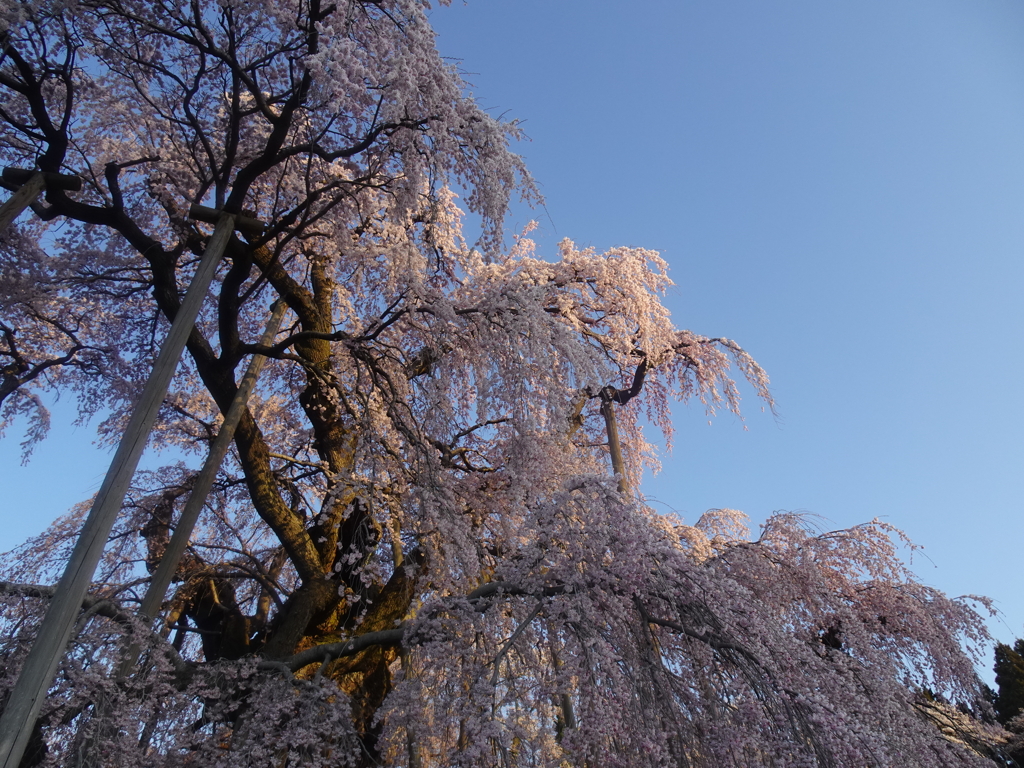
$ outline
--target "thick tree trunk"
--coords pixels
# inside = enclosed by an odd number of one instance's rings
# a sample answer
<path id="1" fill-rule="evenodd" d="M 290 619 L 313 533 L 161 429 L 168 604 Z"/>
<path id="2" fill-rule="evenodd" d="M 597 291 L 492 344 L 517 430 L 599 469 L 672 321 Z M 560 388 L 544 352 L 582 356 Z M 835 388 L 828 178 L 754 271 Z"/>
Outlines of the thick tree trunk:
<path id="1" fill-rule="evenodd" d="M 293 593 L 273 623 L 268 633 L 267 641 L 260 654 L 269 659 L 278 659 L 290 656 L 296 652 L 318 624 L 335 612 L 342 602 L 337 583 L 331 581 L 322 576 L 306 582 Z"/>

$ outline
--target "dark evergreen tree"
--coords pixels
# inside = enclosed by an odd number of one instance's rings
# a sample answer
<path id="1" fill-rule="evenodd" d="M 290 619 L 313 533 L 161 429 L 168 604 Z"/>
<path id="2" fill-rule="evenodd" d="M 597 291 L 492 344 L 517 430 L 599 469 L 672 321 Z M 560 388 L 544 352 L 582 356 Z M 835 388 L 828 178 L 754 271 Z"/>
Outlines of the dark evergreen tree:
<path id="1" fill-rule="evenodd" d="M 994 704 L 998 720 L 1004 724 L 1024 710 L 1024 640 L 1017 639 L 1013 647 L 1003 644 L 996 644 L 994 669 L 998 692 Z"/>

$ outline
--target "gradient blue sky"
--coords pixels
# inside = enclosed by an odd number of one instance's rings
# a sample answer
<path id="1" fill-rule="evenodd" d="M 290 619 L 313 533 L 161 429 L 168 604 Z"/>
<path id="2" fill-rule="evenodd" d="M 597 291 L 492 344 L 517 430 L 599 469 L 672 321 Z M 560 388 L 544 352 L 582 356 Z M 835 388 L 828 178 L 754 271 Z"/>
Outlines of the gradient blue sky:
<path id="1" fill-rule="evenodd" d="M 702 334 L 735 338 L 769 370 L 780 415 L 776 421 L 748 396 L 747 429 L 731 415 L 719 416 L 710 427 L 700 407 L 678 408 L 676 446 L 660 476 L 646 481 L 645 493 L 693 522 L 707 507 L 741 508 L 758 524 L 774 510 L 809 510 L 839 528 L 881 516 L 926 548 L 912 562 L 921 579 L 950 593 L 992 596 L 1003 615 L 990 626 L 1003 642 L 1024 634 L 1022 472 L 1024 342 L 1024 5 L 1010 0 L 739 1 L 476 0 L 433 12 L 442 53 L 460 60 L 480 102 L 495 113 L 521 119 L 531 141 L 520 146 L 548 202 L 544 210 L 515 209 L 512 229 L 538 218 L 540 243 L 550 251 L 562 236 L 597 248 L 634 245 L 660 249 L 678 286 L 668 300 L 678 325 Z M 6 489 L 0 551 L 14 545 L 99 486 L 109 456 L 91 448 L 92 429 L 68 425 L 73 415 L 65 404 L 55 410 L 54 436 L 25 468 L 18 466 L 18 431 L 0 441 L 0 476 Z"/>

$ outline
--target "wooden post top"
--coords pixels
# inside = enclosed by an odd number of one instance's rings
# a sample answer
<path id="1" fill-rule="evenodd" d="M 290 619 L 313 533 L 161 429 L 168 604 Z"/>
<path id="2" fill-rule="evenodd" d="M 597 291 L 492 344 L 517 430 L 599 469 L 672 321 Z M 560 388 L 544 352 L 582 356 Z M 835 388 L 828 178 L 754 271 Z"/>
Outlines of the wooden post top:
<path id="1" fill-rule="evenodd" d="M 247 236 L 257 236 L 263 233 L 266 224 L 256 219 L 242 214 L 234 214 L 234 228 Z M 196 204 L 191 204 L 189 212 L 190 218 L 199 221 L 216 225 L 224 212 L 218 209 Z"/>
<path id="2" fill-rule="evenodd" d="M 27 183 L 29 179 L 38 174 L 42 176 L 46 187 L 50 189 L 59 189 L 67 191 L 80 191 L 82 187 L 82 180 L 79 176 L 44 172 L 10 167 L 5 167 L 2 173 L 3 180 L 20 186 Z"/>

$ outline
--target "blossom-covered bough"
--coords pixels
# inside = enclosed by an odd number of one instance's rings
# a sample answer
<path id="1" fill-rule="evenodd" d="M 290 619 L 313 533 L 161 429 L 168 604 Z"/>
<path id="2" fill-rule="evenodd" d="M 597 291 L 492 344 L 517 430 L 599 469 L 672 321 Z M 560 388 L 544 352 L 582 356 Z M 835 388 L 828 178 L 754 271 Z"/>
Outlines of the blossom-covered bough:
<path id="1" fill-rule="evenodd" d="M 670 282 L 659 254 L 631 247 L 599 253 L 565 242 L 544 260 L 525 232 L 506 250 L 501 220 L 513 194 L 536 197 L 529 175 L 509 145 L 519 131 L 478 108 L 455 70 L 437 55 L 424 0 L 195 0 L 185 4 L 146 0 L 0 1 L 0 159 L 5 166 L 79 176 L 82 191 L 50 187 L 0 242 L 0 419 L 28 418 L 27 449 L 46 432 L 45 393 L 75 398 L 84 417 L 98 414 L 102 439 L 116 441 L 213 229 L 188 215 L 193 204 L 259 219 L 266 229 L 234 234 L 151 438 L 169 457 L 164 468 L 137 474 L 22 764 L 121 766 L 941 766 L 986 764 L 977 747 L 943 737 L 918 701 L 924 688 L 969 708 L 980 694 L 968 652 L 987 639 L 977 613 L 916 581 L 898 559 L 893 530 L 879 522 L 824 535 L 793 515 L 775 515 L 752 541 L 738 512 L 712 511 L 694 525 L 651 512 L 636 494 L 642 465 L 657 463 L 640 427 L 646 421 L 670 434 L 669 406 L 676 399 L 739 410 L 731 363 L 770 406 L 766 375 L 737 344 L 676 329 L 660 299 Z M 0 653 L 4 691 L 17 675 L 88 505 L 83 504 L 6 560 Z M 201 461 L 236 393 L 246 358 L 258 352 L 269 358 L 155 625 L 138 620 L 137 609 L 196 481 L 190 454 Z M 283 328 L 269 345 L 257 341 L 275 301 L 287 306 Z M 483 224 L 472 247 L 463 238 L 461 204 Z M 129 647 L 140 650 L 138 665 L 124 664 Z M 610 473 L 609 447 L 623 458 Z"/>

